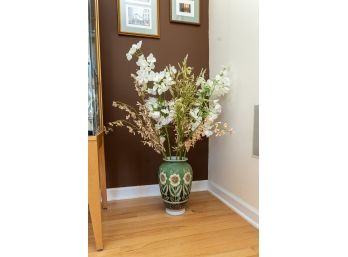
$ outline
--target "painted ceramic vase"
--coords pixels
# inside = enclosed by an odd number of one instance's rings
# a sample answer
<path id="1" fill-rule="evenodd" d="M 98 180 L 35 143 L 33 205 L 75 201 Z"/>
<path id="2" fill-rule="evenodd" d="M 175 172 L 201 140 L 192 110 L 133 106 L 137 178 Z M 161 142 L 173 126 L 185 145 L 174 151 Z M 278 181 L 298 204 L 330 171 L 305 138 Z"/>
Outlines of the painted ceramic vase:
<path id="1" fill-rule="evenodd" d="M 192 181 L 193 173 L 191 165 L 187 162 L 187 158 L 180 160 L 173 156 L 165 159 L 161 165 L 158 172 L 159 184 L 161 195 L 166 208 L 166 212 L 171 215 L 181 215 L 185 213 L 185 206 L 189 198 L 191 190 Z"/>

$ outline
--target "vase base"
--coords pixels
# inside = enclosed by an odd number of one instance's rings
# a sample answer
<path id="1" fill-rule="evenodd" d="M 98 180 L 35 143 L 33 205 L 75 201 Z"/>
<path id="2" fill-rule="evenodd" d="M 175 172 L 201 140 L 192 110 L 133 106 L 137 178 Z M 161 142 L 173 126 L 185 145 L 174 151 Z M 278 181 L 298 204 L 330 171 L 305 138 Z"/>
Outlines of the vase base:
<path id="1" fill-rule="evenodd" d="M 183 215 L 185 213 L 185 209 L 174 210 L 166 208 L 166 213 L 172 216 L 176 216 Z"/>

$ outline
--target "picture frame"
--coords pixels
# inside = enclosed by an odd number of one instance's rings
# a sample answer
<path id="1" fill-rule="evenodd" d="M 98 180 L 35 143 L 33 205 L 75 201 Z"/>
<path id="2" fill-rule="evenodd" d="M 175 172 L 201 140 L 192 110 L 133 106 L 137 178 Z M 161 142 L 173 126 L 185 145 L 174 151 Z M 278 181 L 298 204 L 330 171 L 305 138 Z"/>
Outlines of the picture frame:
<path id="1" fill-rule="evenodd" d="M 159 12 L 159 8 L 160 0 L 117 0 L 118 31 L 119 36 L 120 35 L 135 36 L 139 37 L 160 38 L 160 27 Z"/>
<path id="2" fill-rule="evenodd" d="M 200 16 L 201 11 L 200 0 L 170 0 L 170 21 L 176 23 L 182 23 L 196 25 L 200 25 Z"/>

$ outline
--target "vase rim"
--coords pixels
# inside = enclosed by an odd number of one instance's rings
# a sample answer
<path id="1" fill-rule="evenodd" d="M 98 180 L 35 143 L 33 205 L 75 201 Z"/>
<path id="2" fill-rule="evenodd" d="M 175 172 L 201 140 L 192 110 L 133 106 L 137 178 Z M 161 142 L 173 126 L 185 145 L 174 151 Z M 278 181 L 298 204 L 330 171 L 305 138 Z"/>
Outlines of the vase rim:
<path id="1" fill-rule="evenodd" d="M 189 159 L 186 157 L 182 157 L 180 160 L 178 156 L 169 156 L 171 157 L 167 157 L 163 158 L 164 161 L 173 162 L 185 162 Z"/>

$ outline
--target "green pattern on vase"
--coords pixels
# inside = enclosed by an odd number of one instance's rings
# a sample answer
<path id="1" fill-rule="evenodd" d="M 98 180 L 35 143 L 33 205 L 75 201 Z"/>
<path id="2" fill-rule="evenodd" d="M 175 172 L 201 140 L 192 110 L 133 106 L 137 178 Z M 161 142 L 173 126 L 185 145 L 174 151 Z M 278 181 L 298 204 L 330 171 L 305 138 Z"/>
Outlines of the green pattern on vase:
<path id="1" fill-rule="evenodd" d="M 183 160 L 176 160 L 174 156 L 169 159 L 164 159 L 165 162 L 161 164 L 158 173 L 159 183 L 161 195 L 167 209 L 178 210 L 184 209 L 187 201 L 188 201 L 191 190 L 193 173 L 191 165 L 187 162 L 187 158 Z"/>

